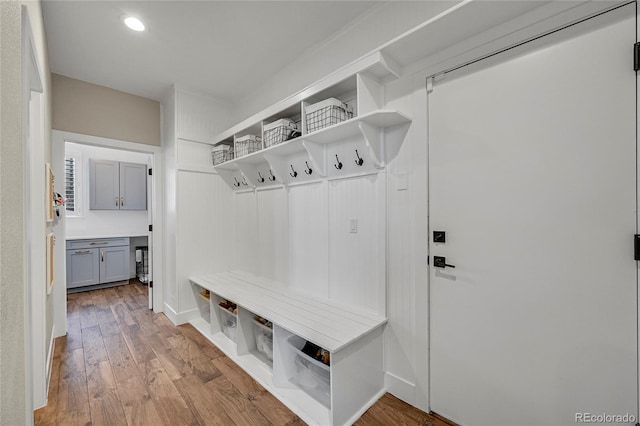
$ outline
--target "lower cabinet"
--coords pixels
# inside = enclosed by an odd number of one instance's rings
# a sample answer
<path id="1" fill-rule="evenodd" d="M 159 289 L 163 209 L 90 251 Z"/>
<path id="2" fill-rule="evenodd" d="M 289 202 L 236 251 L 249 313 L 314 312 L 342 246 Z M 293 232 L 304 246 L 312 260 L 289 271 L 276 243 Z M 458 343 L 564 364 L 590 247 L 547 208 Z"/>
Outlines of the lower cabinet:
<path id="1" fill-rule="evenodd" d="M 67 289 L 71 289 L 126 280 L 130 278 L 130 247 L 128 238 L 115 238 L 111 239 L 79 240 L 67 240 Z"/>

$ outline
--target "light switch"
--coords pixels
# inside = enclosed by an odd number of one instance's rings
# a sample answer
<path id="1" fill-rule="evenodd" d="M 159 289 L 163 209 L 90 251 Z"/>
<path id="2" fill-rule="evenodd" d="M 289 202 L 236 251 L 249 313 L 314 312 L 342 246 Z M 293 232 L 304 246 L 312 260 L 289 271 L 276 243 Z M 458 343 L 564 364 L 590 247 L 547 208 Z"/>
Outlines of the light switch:
<path id="1" fill-rule="evenodd" d="M 396 189 L 399 191 L 408 189 L 408 178 L 407 173 L 398 173 L 396 176 Z"/>
<path id="2" fill-rule="evenodd" d="M 350 233 L 357 233 L 357 219 L 351 219 L 350 222 Z"/>

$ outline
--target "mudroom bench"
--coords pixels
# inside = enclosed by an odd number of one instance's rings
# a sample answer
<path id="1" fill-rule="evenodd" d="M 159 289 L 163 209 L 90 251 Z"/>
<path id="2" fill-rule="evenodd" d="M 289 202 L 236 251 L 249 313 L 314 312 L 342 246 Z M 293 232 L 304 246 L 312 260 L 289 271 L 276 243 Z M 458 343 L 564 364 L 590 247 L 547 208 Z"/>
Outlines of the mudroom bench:
<path id="1" fill-rule="evenodd" d="M 329 425 L 353 424 L 384 392 L 382 331 L 387 319 L 327 300 L 308 296 L 290 289 L 281 283 L 241 271 L 190 277 L 198 302 L 199 316 L 191 321 L 192 325 L 256 380 L 306 422 L 310 424 Z"/>

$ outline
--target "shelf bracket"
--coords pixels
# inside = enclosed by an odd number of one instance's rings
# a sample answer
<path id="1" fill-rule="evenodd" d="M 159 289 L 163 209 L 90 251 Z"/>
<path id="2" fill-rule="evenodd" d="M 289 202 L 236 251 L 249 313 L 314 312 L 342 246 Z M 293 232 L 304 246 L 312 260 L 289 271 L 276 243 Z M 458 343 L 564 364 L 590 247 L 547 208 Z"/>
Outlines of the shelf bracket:
<path id="1" fill-rule="evenodd" d="M 276 180 L 283 184 L 287 184 L 290 179 L 287 179 L 288 175 L 288 165 L 285 158 L 277 155 L 265 153 L 263 155 L 273 173 L 276 178 Z"/>
<path id="2" fill-rule="evenodd" d="M 376 126 L 375 126 L 362 121 L 357 124 L 363 136 L 371 158 L 376 168 L 382 168 L 385 166 L 384 157 L 384 133 L 382 129 Z"/>
<path id="3" fill-rule="evenodd" d="M 307 153 L 312 164 L 314 169 L 317 170 L 319 175 L 323 177 L 327 177 L 326 164 L 326 145 L 319 144 L 303 140 L 302 143 Z"/>
<path id="4" fill-rule="evenodd" d="M 243 183 L 239 189 L 247 189 L 247 187 L 255 188 L 257 186 L 256 182 L 257 172 L 256 168 L 246 164 L 237 163 L 236 166 L 240 171 L 244 179 Z M 244 185 L 245 181 L 248 185 Z"/>

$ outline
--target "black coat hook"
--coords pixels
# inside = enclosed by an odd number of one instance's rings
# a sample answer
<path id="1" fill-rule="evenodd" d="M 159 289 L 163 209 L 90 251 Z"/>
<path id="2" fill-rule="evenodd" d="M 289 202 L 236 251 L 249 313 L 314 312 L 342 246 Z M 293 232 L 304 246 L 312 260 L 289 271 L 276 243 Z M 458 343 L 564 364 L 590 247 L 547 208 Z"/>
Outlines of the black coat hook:
<path id="1" fill-rule="evenodd" d="M 342 161 L 341 163 L 340 161 L 337 154 L 335 155 L 337 163 L 338 164 L 334 164 L 334 167 L 339 170 L 342 169 L 343 165 Z"/>
<path id="2" fill-rule="evenodd" d="M 291 169 L 293 173 L 290 173 L 290 176 L 294 178 L 296 178 L 298 174 L 297 171 L 296 172 L 293 168 L 293 165 L 290 165 Z"/>
<path id="3" fill-rule="evenodd" d="M 235 183 L 233 184 L 235 187 L 239 187 L 240 186 L 240 182 L 238 181 L 236 177 L 234 177 Z"/>
<path id="4" fill-rule="evenodd" d="M 305 172 L 307 175 L 311 175 L 313 172 L 313 171 L 309 166 L 307 161 L 305 161 L 305 163 L 306 167 Z"/>
<path id="5" fill-rule="evenodd" d="M 270 180 L 268 181 L 272 181 L 272 182 L 276 180 L 275 176 L 273 174 L 271 169 L 270 168 L 269 172 L 271 176 L 267 178 Z"/>
<path id="6" fill-rule="evenodd" d="M 258 172 L 258 177 L 259 175 L 258 182 L 263 183 L 265 180 L 264 176 L 263 178 L 260 172 Z"/>
<path id="7" fill-rule="evenodd" d="M 357 158 L 357 160 L 355 160 L 356 165 L 361 166 L 363 165 L 364 161 L 359 155 L 358 152 L 357 148 L 355 151 Z"/>

